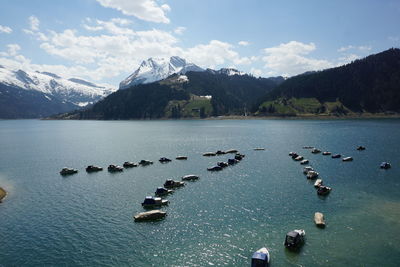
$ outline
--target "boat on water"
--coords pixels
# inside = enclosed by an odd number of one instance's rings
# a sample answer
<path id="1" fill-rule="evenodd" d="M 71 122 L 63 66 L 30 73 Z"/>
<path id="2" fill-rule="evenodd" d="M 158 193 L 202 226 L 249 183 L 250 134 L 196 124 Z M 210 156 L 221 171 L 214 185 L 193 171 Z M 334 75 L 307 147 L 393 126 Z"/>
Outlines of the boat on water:
<path id="1" fill-rule="evenodd" d="M 127 161 L 123 163 L 123 167 L 128 168 L 136 167 L 139 165 L 133 162 L 129 162 Z"/>
<path id="2" fill-rule="evenodd" d="M 158 196 L 164 196 L 169 194 L 173 192 L 173 190 L 167 189 L 163 187 L 158 187 L 155 192 L 155 195 Z"/>
<path id="3" fill-rule="evenodd" d="M 336 158 L 340 158 L 341 156 L 341 154 L 335 154 L 330 157 L 335 159 Z"/>
<path id="4" fill-rule="evenodd" d="M 321 154 L 324 155 L 331 155 L 331 152 L 327 151 L 325 151 Z"/>
<path id="5" fill-rule="evenodd" d="M 234 158 L 237 160 L 239 160 L 239 161 L 243 159 L 245 156 L 244 154 L 236 153 Z"/>
<path id="6" fill-rule="evenodd" d="M 108 166 L 108 171 L 111 172 L 121 172 L 123 171 L 123 167 L 116 165 L 112 164 Z"/>
<path id="7" fill-rule="evenodd" d="M 383 169 L 387 169 L 391 168 L 391 164 L 387 162 L 383 162 L 380 164 L 380 168 Z"/>
<path id="8" fill-rule="evenodd" d="M 358 151 L 362 151 L 366 149 L 364 146 L 358 146 L 357 149 Z"/>
<path id="9" fill-rule="evenodd" d="M 307 179 L 316 179 L 319 175 L 319 173 L 315 171 L 311 170 L 312 171 L 308 171 L 307 175 Z"/>
<path id="10" fill-rule="evenodd" d="M 199 179 L 199 176 L 191 174 L 187 175 L 186 175 L 182 177 L 182 180 L 185 180 L 190 181 Z"/>
<path id="11" fill-rule="evenodd" d="M 321 179 L 317 179 L 314 184 L 314 187 L 318 188 L 323 185 L 323 180 Z"/>
<path id="12" fill-rule="evenodd" d="M 146 196 L 143 202 L 141 203 L 144 208 L 152 208 L 159 207 L 163 205 L 166 205 L 170 202 L 167 200 L 163 199 L 160 197 Z"/>
<path id="13" fill-rule="evenodd" d="M 234 149 L 230 149 L 225 151 L 226 154 L 231 153 L 238 153 L 238 150 Z"/>
<path id="14" fill-rule="evenodd" d="M 305 233 L 305 231 L 301 229 L 298 230 L 296 229 L 292 231 L 291 231 L 286 234 L 284 245 L 286 248 L 293 249 L 297 249 L 301 247 L 304 243 Z"/>
<path id="15" fill-rule="evenodd" d="M 296 161 L 301 161 L 305 158 L 304 157 L 299 155 L 300 156 L 298 156 L 295 158 L 293 159 Z"/>
<path id="16" fill-rule="evenodd" d="M 314 170 L 311 166 L 307 166 L 303 168 L 303 172 L 305 175 L 308 174 L 309 171 L 314 171 Z"/>
<path id="17" fill-rule="evenodd" d="M 176 160 L 186 160 L 189 158 L 186 156 L 178 156 L 177 155 Z"/>
<path id="18" fill-rule="evenodd" d="M 171 179 L 169 179 L 165 181 L 164 186 L 164 187 L 168 189 L 170 188 L 174 188 L 181 187 L 185 185 L 185 183 L 181 181 L 175 181 Z"/>
<path id="19" fill-rule="evenodd" d="M 141 160 L 139 163 L 139 165 L 144 166 L 150 165 L 154 163 L 153 162 L 149 160 Z"/>
<path id="20" fill-rule="evenodd" d="M 303 146 L 303 149 L 313 149 L 315 147 L 311 146 Z"/>
<path id="21" fill-rule="evenodd" d="M 159 162 L 164 163 L 171 162 L 172 160 L 168 158 L 164 157 L 161 157 L 159 160 Z"/>
<path id="22" fill-rule="evenodd" d="M 316 154 L 321 152 L 322 151 L 316 148 L 313 148 L 311 151 L 311 153 Z"/>
<path id="23" fill-rule="evenodd" d="M 212 156 L 216 156 L 216 153 L 214 152 L 207 152 L 203 154 L 203 156 L 207 156 L 208 157 Z"/>
<path id="24" fill-rule="evenodd" d="M 309 160 L 307 159 L 305 159 L 301 161 L 300 164 L 303 165 L 310 163 L 309 162 Z"/>
<path id="25" fill-rule="evenodd" d="M 134 221 L 138 222 L 143 221 L 148 221 L 159 220 L 165 218 L 167 214 L 166 213 L 166 212 L 159 210 L 151 210 L 153 211 L 141 212 L 134 216 Z"/>
<path id="26" fill-rule="evenodd" d="M 295 152 L 289 152 L 289 156 L 292 157 L 296 157 L 299 155 Z"/>
<path id="27" fill-rule="evenodd" d="M 206 169 L 209 171 L 221 171 L 223 168 L 222 167 L 217 165 L 218 166 L 214 166 Z"/>
<path id="28" fill-rule="evenodd" d="M 353 158 L 351 157 L 345 157 L 341 160 L 345 162 L 349 161 L 353 161 Z"/>
<path id="29" fill-rule="evenodd" d="M 321 187 L 320 185 L 317 189 L 317 194 L 320 195 L 325 195 L 329 194 L 332 189 L 331 187 L 321 185 Z"/>
<path id="30" fill-rule="evenodd" d="M 268 267 L 270 262 L 270 256 L 269 252 L 267 248 L 263 247 L 258 250 L 252 255 L 251 266 L 252 267 Z"/>
<path id="31" fill-rule="evenodd" d="M 228 164 L 231 165 L 237 164 L 239 161 L 240 160 L 234 159 L 228 159 Z"/>
<path id="32" fill-rule="evenodd" d="M 65 167 L 61 169 L 60 174 L 63 175 L 70 175 L 74 174 L 78 172 L 78 170 L 71 168 L 70 168 Z"/>
<path id="33" fill-rule="evenodd" d="M 86 172 L 90 172 L 88 173 L 93 172 L 101 171 L 104 169 L 101 167 L 96 166 L 92 165 L 90 165 L 86 167 Z"/>
<path id="34" fill-rule="evenodd" d="M 261 151 L 265 150 L 265 148 L 259 147 L 252 149 L 255 151 Z"/>
<path id="35" fill-rule="evenodd" d="M 219 155 L 223 155 L 227 153 L 224 151 L 219 150 L 214 154 Z"/>
<path id="36" fill-rule="evenodd" d="M 315 212 L 314 217 L 314 221 L 317 227 L 323 228 L 325 227 L 325 223 L 324 216 L 323 214 L 319 212 Z"/>
<path id="37" fill-rule="evenodd" d="M 223 168 L 227 167 L 230 165 L 226 162 L 217 162 L 217 166 L 219 166 Z"/>

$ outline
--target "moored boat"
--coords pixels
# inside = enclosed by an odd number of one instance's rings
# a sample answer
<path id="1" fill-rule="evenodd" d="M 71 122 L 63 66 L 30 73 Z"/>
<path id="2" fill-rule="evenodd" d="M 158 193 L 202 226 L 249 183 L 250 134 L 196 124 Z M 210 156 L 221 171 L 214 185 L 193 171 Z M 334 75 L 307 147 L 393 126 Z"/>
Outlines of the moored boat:
<path id="1" fill-rule="evenodd" d="M 321 152 L 322 151 L 316 148 L 313 148 L 311 151 L 311 153 L 316 154 Z"/>
<path id="2" fill-rule="evenodd" d="M 155 192 L 155 195 L 158 196 L 164 196 L 169 194 L 173 192 L 173 190 L 167 189 L 163 187 L 158 187 Z"/>
<path id="3" fill-rule="evenodd" d="M 349 161 L 353 161 L 353 158 L 351 157 L 345 157 L 341 160 L 345 162 Z"/>
<path id="4" fill-rule="evenodd" d="M 141 212 L 134 216 L 134 221 L 140 222 L 141 221 L 146 221 L 159 220 L 165 218 L 166 214 L 167 216 L 166 212 L 159 210 L 151 210 L 153 211 Z"/>
<path id="5" fill-rule="evenodd" d="M 321 227 L 321 228 L 325 227 L 325 223 L 324 216 L 323 214 L 319 212 L 315 212 L 314 217 L 314 221 L 317 227 Z"/>
<path id="6" fill-rule="evenodd" d="M 111 172 L 121 172 L 123 171 L 123 167 L 116 165 L 112 164 L 108 166 L 108 171 Z"/>
<path id="7" fill-rule="evenodd" d="M 317 194 L 320 195 L 325 195 L 329 194 L 332 189 L 331 187 L 321 185 L 321 187 L 320 185 L 317 189 Z"/>
<path id="8" fill-rule="evenodd" d="M 186 160 L 189 158 L 186 156 L 178 156 L 177 155 L 176 160 Z"/>
<path id="9" fill-rule="evenodd" d="M 301 161 L 300 164 L 303 165 L 310 163 L 309 162 L 309 160 L 307 159 L 305 159 Z"/>
<path id="10" fill-rule="evenodd" d="M 327 151 L 325 151 L 321 154 L 324 155 L 331 155 L 331 152 Z"/>
<path id="11" fill-rule="evenodd" d="M 391 168 L 391 164 L 387 162 L 383 162 L 380 164 L 380 168 L 383 169 L 387 169 Z"/>
<path id="12" fill-rule="evenodd" d="M 314 170 L 311 166 L 307 166 L 303 168 L 303 172 L 305 175 L 310 171 L 314 171 Z"/>
<path id="13" fill-rule="evenodd" d="M 294 160 L 296 161 L 300 161 L 304 159 L 304 157 L 299 155 L 300 156 L 295 157 Z"/>
<path id="14" fill-rule="evenodd" d="M 230 149 L 225 151 L 226 154 L 231 153 L 238 153 L 238 150 L 234 149 Z"/>
<path id="15" fill-rule="evenodd" d="M 175 181 L 171 179 L 169 179 L 165 181 L 164 186 L 164 187 L 168 189 L 170 188 L 174 188 L 181 187 L 185 185 L 185 183 L 180 181 Z"/>
<path id="16" fill-rule="evenodd" d="M 141 203 L 144 208 L 150 208 L 159 207 L 163 205 L 166 205 L 170 202 L 167 200 L 165 200 L 160 197 L 146 196 L 146 197 L 142 203 Z"/>
<path id="17" fill-rule="evenodd" d="M 339 154 L 335 154 L 330 157 L 332 158 L 339 158 L 342 156 Z"/>
<path id="18" fill-rule="evenodd" d="M 301 229 L 297 230 L 296 228 L 295 230 L 291 231 L 286 234 L 284 245 L 286 248 L 293 249 L 297 249 L 301 247 L 304 243 L 305 231 Z"/>
<path id="19" fill-rule="evenodd" d="M 318 188 L 318 187 L 322 186 L 323 182 L 323 180 L 321 179 L 317 179 L 314 184 L 314 187 Z"/>
<path id="20" fill-rule="evenodd" d="M 123 163 L 123 167 L 128 168 L 136 167 L 139 165 L 133 162 L 129 162 L 127 161 Z"/>
<path id="21" fill-rule="evenodd" d="M 96 166 L 92 165 L 90 165 L 86 167 L 86 172 L 94 172 L 101 171 L 104 169 L 101 167 Z"/>
<path id="22" fill-rule="evenodd" d="M 206 169 L 209 171 L 221 171 L 223 168 L 220 166 L 214 166 Z"/>
<path id="23" fill-rule="evenodd" d="M 307 175 L 307 179 L 316 179 L 319 175 L 319 173 L 315 171 L 311 170 L 312 171 L 308 171 Z"/>
<path id="24" fill-rule="evenodd" d="M 252 149 L 255 151 L 261 151 L 265 150 L 265 148 L 259 147 Z"/>
<path id="25" fill-rule="evenodd" d="M 171 162 L 172 160 L 168 158 L 164 157 L 163 157 L 159 159 L 159 162 L 164 163 Z"/>
<path id="26" fill-rule="evenodd" d="M 182 180 L 186 180 L 188 181 L 195 180 L 199 179 L 199 176 L 191 174 L 187 175 L 186 175 L 182 177 Z"/>
<path id="27" fill-rule="evenodd" d="M 61 175 L 70 175 L 74 174 L 78 172 L 78 170 L 71 168 L 64 167 L 60 172 Z"/>
<path id="28" fill-rule="evenodd" d="M 204 156 L 208 156 L 206 157 L 212 156 L 216 156 L 216 153 L 212 152 L 207 152 L 202 155 Z"/>
<path id="29" fill-rule="evenodd" d="M 366 149 L 364 146 L 358 146 L 357 149 L 358 151 L 362 151 Z"/>
<path id="30" fill-rule="evenodd" d="M 149 160 L 141 160 L 139 163 L 139 165 L 144 166 L 150 165 L 154 163 L 153 162 Z"/>
<path id="31" fill-rule="evenodd" d="M 263 247 L 258 250 L 252 255 L 251 266 L 252 267 L 268 267 L 270 262 L 270 256 L 269 252 L 267 248 Z"/>

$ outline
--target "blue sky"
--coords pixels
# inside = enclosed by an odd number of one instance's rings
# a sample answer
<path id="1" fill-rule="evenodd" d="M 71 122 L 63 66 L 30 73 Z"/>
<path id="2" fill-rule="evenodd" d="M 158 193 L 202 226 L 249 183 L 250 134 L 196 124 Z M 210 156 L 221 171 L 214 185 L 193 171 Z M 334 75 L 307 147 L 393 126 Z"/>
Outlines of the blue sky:
<path id="1" fill-rule="evenodd" d="M 2 0 L 0 12 L 0 64 L 7 67 L 53 72 L 65 77 L 77 77 L 96 82 L 116 85 L 138 67 L 141 61 L 150 57 L 166 57 L 178 55 L 205 68 L 233 67 L 252 74 L 265 77 L 278 75 L 291 76 L 307 71 L 327 68 L 350 62 L 356 59 L 394 47 L 400 47 L 400 0 L 299 1 L 223 0 L 72 0 L 65 1 L 39 0 Z"/>

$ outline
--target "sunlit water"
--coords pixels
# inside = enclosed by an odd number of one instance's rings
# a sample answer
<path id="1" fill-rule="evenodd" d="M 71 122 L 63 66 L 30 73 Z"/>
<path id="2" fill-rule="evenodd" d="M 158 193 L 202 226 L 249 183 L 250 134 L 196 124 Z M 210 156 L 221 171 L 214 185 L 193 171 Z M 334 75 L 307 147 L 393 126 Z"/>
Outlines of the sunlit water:
<path id="1" fill-rule="evenodd" d="M 264 245 L 270 250 L 272 266 L 397 266 L 400 262 L 400 120 L 344 120 L 330 121 L 306 120 L 186 121 L 21 121 L 0 121 L 0 185 L 10 193 L 0 206 L 0 266 L 95 266 L 99 265 L 114 266 L 248 266 L 253 252 Z M 180 179 L 183 174 L 200 174 L 200 180 L 191 182 L 168 197 L 170 205 L 164 208 L 168 215 L 165 220 L 151 223 L 135 223 L 131 216 L 143 210 L 140 203 L 168 178 Z M 296 151 L 309 159 L 327 185 L 334 188 L 327 198 L 318 197 L 313 186 L 302 173 L 302 166 L 287 155 L 291 151 Z M 247 156 L 237 165 L 216 173 L 209 173 L 206 169 L 218 161 L 227 160 L 229 155 L 207 158 L 201 153 L 236 148 Z M 106 171 L 88 174 L 83 169 L 90 164 L 106 166 L 148 158 L 156 163 L 152 166 L 127 169 L 122 173 L 111 174 Z M 283 245 L 285 233 L 294 229 L 306 229 L 306 243 L 299 253 L 288 252 Z M 302 149 L 305 144 L 354 158 L 354 162 L 345 162 Z M 312 215 L 317 211 L 324 212 L 327 224 L 325 229 L 315 228 Z M 162 156 L 173 158 L 179 155 L 187 155 L 189 160 L 162 164 L 157 161 Z M 79 174 L 63 177 L 58 173 L 63 166 L 78 168 Z M 392 162 L 392 169 L 382 171 L 378 165 L 383 161 Z M 367 150 L 360 152 L 355 150 L 357 145 L 365 145 Z M 254 147 L 265 147 L 266 151 L 253 151 Z"/>

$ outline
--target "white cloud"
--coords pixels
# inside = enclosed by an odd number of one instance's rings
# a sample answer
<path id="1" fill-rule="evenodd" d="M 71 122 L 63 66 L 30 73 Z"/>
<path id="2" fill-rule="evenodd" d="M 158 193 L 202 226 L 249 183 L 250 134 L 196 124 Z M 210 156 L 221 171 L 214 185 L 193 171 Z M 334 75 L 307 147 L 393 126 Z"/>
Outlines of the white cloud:
<path id="1" fill-rule="evenodd" d="M 86 30 L 91 31 L 105 31 L 112 34 L 119 35 L 129 35 L 134 34 L 134 31 L 129 28 L 123 26 L 127 26 L 129 25 L 133 22 L 132 21 L 124 19 L 118 18 L 114 18 L 109 21 L 95 20 L 95 25 L 91 26 L 86 24 L 83 24 L 83 26 Z M 88 19 L 87 22 L 92 23 L 92 20 Z"/>
<path id="2" fill-rule="evenodd" d="M 258 77 L 262 76 L 263 72 L 262 70 L 256 68 L 252 68 L 251 67 L 250 72 L 253 76 Z"/>
<path id="3" fill-rule="evenodd" d="M 358 50 L 362 52 L 367 52 L 371 50 L 373 48 L 370 46 L 365 46 L 367 45 L 361 46 L 357 46 L 350 45 L 342 47 L 341 47 L 336 51 L 341 52 L 345 52 L 351 50 Z"/>
<path id="4" fill-rule="evenodd" d="M 15 56 L 19 53 L 17 52 L 22 48 L 17 44 L 8 44 L 7 47 L 7 51 L 5 52 L 0 52 L 0 56 L 11 57 Z"/>
<path id="5" fill-rule="evenodd" d="M 317 48 L 314 43 L 307 44 L 295 41 L 292 41 L 287 43 L 283 43 L 279 45 L 274 47 L 266 48 L 262 51 L 266 54 L 262 59 L 264 62 L 269 75 L 276 75 L 291 76 L 306 72 L 306 71 L 319 70 L 335 66 L 334 64 L 326 60 L 316 59 L 308 57 L 306 56 Z"/>
<path id="6" fill-rule="evenodd" d="M 166 11 L 170 11 L 170 7 L 166 4 L 159 6 L 156 1 L 152 0 L 97 0 L 102 6 L 116 9 L 120 11 L 125 15 L 134 16 L 142 20 L 160 23 L 169 23 L 170 21 L 165 14 Z"/>
<path id="7" fill-rule="evenodd" d="M 37 31 L 39 30 L 39 26 L 40 22 L 38 18 L 34 16 L 30 16 L 29 19 L 30 29 L 33 31 Z"/>
<path id="8" fill-rule="evenodd" d="M 12 29 L 10 27 L 6 26 L 4 26 L 0 25 L 0 33 L 8 33 L 8 34 L 12 32 Z"/>
<path id="9" fill-rule="evenodd" d="M 238 45 L 243 46 L 248 46 L 250 43 L 246 41 L 240 41 L 239 40 Z"/>
<path id="10" fill-rule="evenodd" d="M 176 28 L 175 27 L 174 32 L 175 34 L 182 35 L 183 33 L 186 29 L 186 27 L 183 27 L 181 26 Z"/>

